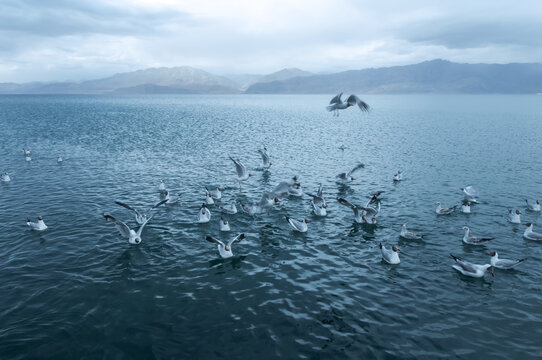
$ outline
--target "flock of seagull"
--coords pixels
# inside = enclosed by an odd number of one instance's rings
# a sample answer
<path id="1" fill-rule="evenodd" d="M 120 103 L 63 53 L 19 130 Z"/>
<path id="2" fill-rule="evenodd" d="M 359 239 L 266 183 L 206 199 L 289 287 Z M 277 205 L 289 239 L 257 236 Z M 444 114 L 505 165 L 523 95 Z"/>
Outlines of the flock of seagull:
<path id="1" fill-rule="evenodd" d="M 278 183 L 272 190 L 264 192 L 259 201 L 248 205 L 240 201 L 227 204 L 221 203 L 223 188 L 219 187 L 212 191 L 205 187 L 205 198 L 198 212 L 197 223 L 203 224 L 211 222 L 211 212 L 210 207 L 214 205 L 223 214 L 234 215 L 238 212 L 237 203 L 243 212 L 251 216 L 266 214 L 285 197 L 300 197 L 305 193 L 295 175 L 292 179 Z M 143 210 L 135 208 L 123 202 L 115 201 L 116 204 L 133 212 L 139 228 L 136 232 L 124 222 L 108 214 L 103 214 L 104 220 L 114 223 L 119 232 L 131 244 L 140 244 L 142 240 L 142 233 L 146 225 L 153 217 L 153 213 L 158 207 L 179 202 L 181 194 L 173 195 L 167 190 L 164 182 L 160 181 L 158 188 L 160 200 L 148 209 Z M 496 251 L 486 253 L 490 258 L 489 264 L 473 264 L 450 253 L 455 262 L 452 267 L 462 274 L 470 277 L 481 278 L 488 272 L 494 277 L 494 268 L 503 269 L 511 269 L 527 259 L 501 259 Z M 380 209 L 382 191 L 370 192 L 370 200 L 364 205 L 356 205 L 343 198 L 336 199 L 339 204 L 352 209 L 355 223 L 375 226 Z M 342 92 L 332 99 L 327 109 L 337 116 L 339 111 L 357 104 L 362 111 L 369 111 L 369 106 L 355 95 L 350 95 L 344 103 L 341 99 Z M 232 245 L 243 240 L 245 236 L 242 232 L 226 243 L 208 234 L 204 239 L 216 245 L 221 258 L 229 258 L 233 256 Z M 312 212 L 318 217 L 327 217 L 327 203 L 324 197 L 322 184 L 315 193 L 306 193 L 311 199 Z M 462 213 L 471 214 L 471 206 L 478 203 L 478 191 L 472 186 L 460 188 L 464 196 L 460 209 Z M 395 245 L 387 247 L 380 243 L 379 247 L 383 261 L 392 265 L 400 263 L 399 248 Z M 229 157 L 235 168 L 239 189 L 243 182 L 253 176 L 241 160 Z M 311 219 L 295 219 L 289 216 L 285 216 L 286 223 L 296 232 L 304 233 L 308 231 Z M 494 237 L 473 236 L 469 227 L 464 226 L 463 243 L 471 245 L 483 245 Z M 362 163 L 358 163 L 351 169 L 336 176 L 337 182 L 347 184 L 355 180 L 354 175 L 366 166 Z M 264 171 L 268 171 L 272 164 L 268 150 L 265 146 L 258 150 L 261 157 Z M 410 232 L 403 223 L 399 237 L 408 240 L 423 240 L 423 235 Z M 41 232 L 48 228 L 41 215 L 35 223 L 27 219 L 27 224 L 30 229 Z M 523 237 L 527 239 L 541 241 L 542 235 L 533 231 L 533 224 L 528 222 Z M 437 201 L 435 211 L 438 217 L 448 215 L 456 211 L 457 206 L 445 208 Z M 521 224 L 521 211 L 509 209 L 508 222 L 515 224 Z M 540 212 L 541 208 L 539 199 L 532 203 L 525 199 L 527 211 Z M 222 215 L 219 222 L 221 232 L 231 232 L 228 220 Z M 394 182 L 403 181 L 402 171 L 398 171 L 393 177 Z M 0 180 L 4 182 L 11 182 L 10 174 L 6 172 L 1 175 Z M 30 149 L 22 148 L 26 161 L 31 161 Z M 62 163 L 62 157 L 58 155 L 57 162 Z"/>

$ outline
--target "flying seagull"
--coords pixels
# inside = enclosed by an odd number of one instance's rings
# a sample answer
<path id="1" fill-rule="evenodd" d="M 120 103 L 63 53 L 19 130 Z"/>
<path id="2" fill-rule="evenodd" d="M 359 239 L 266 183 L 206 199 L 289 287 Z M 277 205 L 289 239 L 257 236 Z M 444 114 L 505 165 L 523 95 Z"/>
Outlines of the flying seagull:
<path id="1" fill-rule="evenodd" d="M 333 97 L 330 102 L 330 105 L 325 108 L 329 111 L 333 112 L 333 116 L 339 116 L 339 110 L 343 110 L 349 107 L 357 104 L 361 111 L 368 112 L 370 108 L 368 104 L 363 101 L 353 94 L 349 96 L 344 103 L 341 98 L 343 93 L 340 93 Z"/>

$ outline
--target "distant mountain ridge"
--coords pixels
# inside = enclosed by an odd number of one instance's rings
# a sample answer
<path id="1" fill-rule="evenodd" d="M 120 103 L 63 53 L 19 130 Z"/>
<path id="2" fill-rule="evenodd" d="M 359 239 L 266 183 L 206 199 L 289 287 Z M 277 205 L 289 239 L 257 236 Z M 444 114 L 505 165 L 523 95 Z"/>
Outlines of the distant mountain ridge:
<path id="1" fill-rule="evenodd" d="M 340 92 L 393 94 L 394 93 L 506 93 L 510 94 L 531 93 L 542 93 L 542 64 L 532 63 L 488 64 L 463 64 L 437 59 L 412 65 L 356 70 L 327 74 L 315 74 L 295 68 L 284 69 L 268 75 L 247 74 L 235 75 L 229 78 L 186 66 L 167 68 L 153 68 L 118 74 L 105 78 L 80 82 L 58 82 L 44 83 L 36 82 L 20 84 L 12 83 L 0 83 L 0 94 L 104 94 L 108 93 L 123 94 L 238 94 L 242 93 L 255 94 L 331 94 Z"/>
<path id="2" fill-rule="evenodd" d="M 313 93 L 322 93 L 329 94 L 341 92 L 374 93 L 533 93 L 542 92 L 542 64 L 461 64 L 438 59 L 411 65 L 382 68 L 347 71 L 333 74 L 306 76 L 301 78 L 297 77 L 279 81 L 252 84 L 245 93 L 286 94 Z"/>

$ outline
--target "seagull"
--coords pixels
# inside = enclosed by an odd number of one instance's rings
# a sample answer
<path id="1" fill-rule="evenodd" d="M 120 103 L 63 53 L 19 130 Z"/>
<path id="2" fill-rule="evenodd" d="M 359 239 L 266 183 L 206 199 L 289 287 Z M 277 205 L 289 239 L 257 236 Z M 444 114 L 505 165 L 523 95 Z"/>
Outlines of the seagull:
<path id="1" fill-rule="evenodd" d="M 198 223 L 207 223 L 210 221 L 211 217 L 211 213 L 208 208 L 207 208 L 205 203 L 203 203 L 198 214 L 199 215 L 198 219 Z"/>
<path id="2" fill-rule="evenodd" d="M 230 159 L 234 164 L 236 168 L 237 176 L 238 177 L 239 185 L 241 185 L 241 181 L 247 180 L 252 174 L 249 173 L 245 165 L 238 160 L 233 159 L 230 155 Z"/>
<path id="3" fill-rule="evenodd" d="M 165 196 L 164 200 L 166 200 L 165 204 L 172 204 L 177 203 L 180 199 L 181 193 L 180 193 L 175 197 L 171 198 L 169 191 L 165 190 L 164 195 Z"/>
<path id="4" fill-rule="evenodd" d="M 317 206 L 318 207 L 327 208 L 327 204 L 323 196 L 323 189 L 322 184 L 320 184 L 317 192 L 316 195 L 315 195 L 308 193 L 306 194 L 309 196 L 313 198 L 313 204 Z"/>
<path id="5" fill-rule="evenodd" d="M 206 187 L 205 190 L 206 196 L 205 201 L 207 205 L 213 205 L 214 203 L 214 202 L 211 191 L 210 193 Z"/>
<path id="6" fill-rule="evenodd" d="M 267 148 L 264 146 L 260 149 L 258 149 L 258 153 L 261 155 L 264 169 L 265 168 L 269 168 L 272 164 L 270 161 L 270 159 Z"/>
<path id="7" fill-rule="evenodd" d="M 493 277 L 494 275 L 494 270 L 493 266 L 489 264 L 479 265 L 468 262 L 461 259 L 457 257 L 452 254 L 449 255 L 454 259 L 456 263 L 452 267 L 456 270 L 464 275 L 472 277 L 479 278 L 483 277 L 487 270 Z"/>
<path id="8" fill-rule="evenodd" d="M 279 198 L 275 196 L 273 192 L 265 192 L 257 205 L 259 206 L 261 210 L 267 209 L 271 208 L 275 204 L 280 202 Z"/>
<path id="9" fill-rule="evenodd" d="M 477 203 L 479 202 L 475 199 L 478 195 L 478 191 L 472 186 L 468 186 L 459 189 L 464 193 L 464 199 L 473 203 Z"/>
<path id="10" fill-rule="evenodd" d="M 489 241 L 495 239 L 491 237 L 474 237 L 471 235 L 469 227 L 465 226 L 461 228 L 465 231 L 465 233 L 463 238 L 463 242 L 466 244 L 475 245 L 480 245 L 484 242 Z"/>
<path id="11" fill-rule="evenodd" d="M 236 242 L 238 242 L 245 238 L 245 235 L 242 233 L 232 239 L 226 244 L 212 236 L 208 235 L 206 236 L 205 240 L 218 244 L 218 251 L 221 257 L 224 258 L 230 258 L 234 255 L 233 254 L 231 250 L 232 245 Z"/>
<path id="12" fill-rule="evenodd" d="M 264 211 L 263 210 L 258 204 L 247 205 L 243 204 L 245 203 L 239 202 L 241 206 L 241 209 L 246 213 L 251 216 L 255 216 L 256 214 L 260 214 Z"/>
<path id="13" fill-rule="evenodd" d="M 525 224 L 527 227 L 527 228 L 524 233 L 523 237 L 530 240 L 542 240 L 542 234 L 534 232 L 533 231 L 533 224 L 529 222 Z"/>
<path id="14" fill-rule="evenodd" d="M 4 172 L 6 173 L 2 174 L 1 179 L 3 182 L 10 182 L 11 180 L 11 179 L 8 172 Z"/>
<path id="15" fill-rule="evenodd" d="M 237 213 L 237 208 L 234 202 L 233 204 L 227 205 L 219 206 L 219 210 L 224 213 L 226 213 L 232 215 Z"/>
<path id="16" fill-rule="evenodd" d="M 286 220 L 295 231 L 303 233 L 307 232 L 308 228 L 307 224 L 311 222 L 311 220 L 307 219 L 302 220 L 304 221 L 300 221 L 290 218 L 289 216 L 285 216 Z"/>
<path id="17" fill-rule="evenodd" d="M 109 215 L 103 214 L 104 217 L 107 221 L 114 222 L 118 230 L 124 237 L 128 238 L 128 242 L 131 244 L 138 244 L 142 242 L 141 234 L 145 226 L 152 217 L 147 218 L 140 227 L 137 232 L 137 233 L 133 230 L 128 227 L 125 223 Z"/>
<path id="18" fill-rule="evenodd" d="M 471 202 L 469 201 L 464 201 L 461 207 L 461 212 L 466 214 L 470 214 L 471 212 Z"/>
<path id="19" fill-rule="evenodd" d="M 402 173 L 403 172 L 399 171 L 395 174 L 394 173 L 393 181 L 401 181 L 402 179 Z"/>
<path id="20" fill-rule="evenodd" d="M 322 205 L 318 205 L 314 202 L 316 201 L 312 199 L 311 204 L 313 208 L 313 211 L 316 216 L 322 216 L 322 217 L 327 215 L 327 211 L 326 208 L 327 206 Z"/>
<path id="21" fill-rule="evenodd" d="M 25 160 L 28 162 L 30 162 L 32 160 L 30 156 L 25 156 Z"/>
<path id="22" fill-rule="evenodd" d="M 291 187 L 296 185 L 297 184 L 297 176 L 294 176 L 291 180 L 287 181 L 283 181 L 278 184 L 273 188 L 272 193 L 274 193 L 276 197 L 281 198 L 289 195 Z"/>
<path id="23" fill-rule="evenodd" d="M 508 220 L 510 223 L 519 224 L 521 223 L 521 219 L 520 218 L 521 211 L 518 209 L 514 210 L 516 211 L 514 212 L 510 209 L 508 213 Z"/>
<path id="24" fill-rule="evenodd" d="M 535 203 L 536 204 L 529 204 L 528 200 L 525 200 L 527 205 L 528 210 L 533 211 L 540 212 L 541 210 L 540 200 L 536 200 Z"/>
<path id="25" fill-rule="evenodd" d="M 57 159 L 57 163 L 62 163 L 63 161 L 62 157 L 60 156 L 58 156 Z"/>
<path id="26" fill-rule="evenodd" d="M 48 228 L 45 224 L 42 217 L 40 216 L 37 217 L 38 221 L 36 222 L 31 222 L 30 219 L 27 218 L 27 220 L 26 224 L 33 230 L 39 231 L 43 231 L 47 229 Z"/>
<path id="27" fill-rule="evenodd" d="M 364 102 L 355 95 L 350 95 L 344 103 L 341 98 L 343 93 L 340 93 L 331 99 L 330 105 L 326 107 L 327 111 L 333 112 L 333 116 L 339 116 L 339 110 L 343 110 L 351 106 L 356 105 L 364 112 L 368 112 L 370 108 L 368 104 Z"/>
<path id="28" fill-rule="evenodd" d="M 391 249 L 387 249 L 385 246 L 380 243 L 379 246 L 381 253 L 382 259 L 386 262 L 390 264 L 399 264 L 400 262 L 399 254 L 399 250 L 397 246 L 393 245 Z"/>
<path id="29" fill-rule="evenodd" d="M 491 256 L 490 263 L 493 267 L 500 269 L 510 269 L 517 265 L 526 260 L 526 258 L 519 259 L 515 260 L 503 259 L 499 259 L 498 254 L 495 250 L 491 252 L 485 254 Z"/>
<path id="30" fill-rule="evenodd" d="M 220 200 L 222 197 L 222 193 L 224 190 L 225 189 L 221 187 L 217 187 L 216 192 L 211 192 L 206 188 L 207 191 L 211 193 L 212 198 L 216 200 Z"/>
<path id="31" fill-rule="evenodd" d="M 402 224 L 402 228 L 401 230 L 400 237 L 401 237 L 408 240 L 423 240 L 423 235 L 414 233 L 407 230 L 406 224 Z"/>
<path id="32" fill-rule="evenodd" d="M 25 157 L 30 157 L 31 153 L 30 149 L 28 147 L 27 149 L 23 148 L 22 151 L 23 149 L 23 153 Z"/>
<path id="33" fill-rule="evenodd" d="M 159 183 L 158 189 L 160 193 L 165 194 L 167 192 L 164 181 L 162 180 L 160 180 L 160 185 Z"/>
<path id="34" fill-rule="evenodd" d="M 292 196 L 300 197 L 303 195 L 303 191 L 301 187 L 301 184 L 297 183 L 296 183 L 292 185 L 291 185 L 288 190 L 288 194 Z"/>
<path id="35" fill-rule="evenodd" d="M 220 220 L 220 231 L 226 232 L 230 231 L 230 229 L 229 222 L 225 219 L 221 217 Z"/>
<path id="36" fill-rule="evenodd" d="M 442 209 L 440 201 L 436 203 L 437 206 L 435 211 L 437 214 L 438 215 L 445 215 L 450 214 L 455 211 L 456 206 L 454 206 L 450 208 L 443 208 Z"/>
<path id="37" fill-rule="evenodd" d="M 337 201 L 342 205 L 349 207 L 353 210 L 354 214 L 354 219 L 356 223 L 365 223 L 367 222 L 363 220 L 362 215 L 364 215 L 362 210 L 363 210 L 363 207 L 351 204 L 351 203 L 346 200 L 342 198 L 338 198 Z"/>
<path id="38" fill-rule="evenodd" d="M 348 172 L 346 173 L 342 173 L 336 176 L 341 182 L 349 182 L 355 180 L 355 178 L 351 175 L 360 169 L 365 167 L 366 166 L 362 163 L 358 163 L 357 165 Z"/>
<path id="39" fill-rule="evenodd" d="M 169 200 L 165 199 L 153 205 L 150 209 L 149 209 L 145 212 L 141 212 L 134 208 L 124 203 L 119 201 L 115 201 L 116 204 L 125 208 L 131 210 L 135 212 L 135 216 L 136 222 L 140 225 L 141 225 L 146 222 L 147 218 L 149 218 L 149 214 L 156 208 L 161 205 L 166 203 Z"/>

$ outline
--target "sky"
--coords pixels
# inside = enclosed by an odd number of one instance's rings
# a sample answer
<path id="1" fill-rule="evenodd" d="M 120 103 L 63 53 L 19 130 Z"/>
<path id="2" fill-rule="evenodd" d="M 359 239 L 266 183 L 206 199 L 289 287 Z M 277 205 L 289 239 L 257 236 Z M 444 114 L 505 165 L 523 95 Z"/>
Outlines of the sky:
<path id="1" fill-rule="evenodd" d="M 217 74 L 265 74 L 292 67 L 314 72 L 337 72 L 347 70 L 412 64 L 437 58 L 466 63 L 542 62 L 542 1 L 430 0 L 381 0 L 377 1 L 355 0 L 190 0 L 1 0 L 0 5 L 0 82 L 59 81 L 78 81 L 106 77 L 116 73 L 156 67 L 191 66 Z"/>

